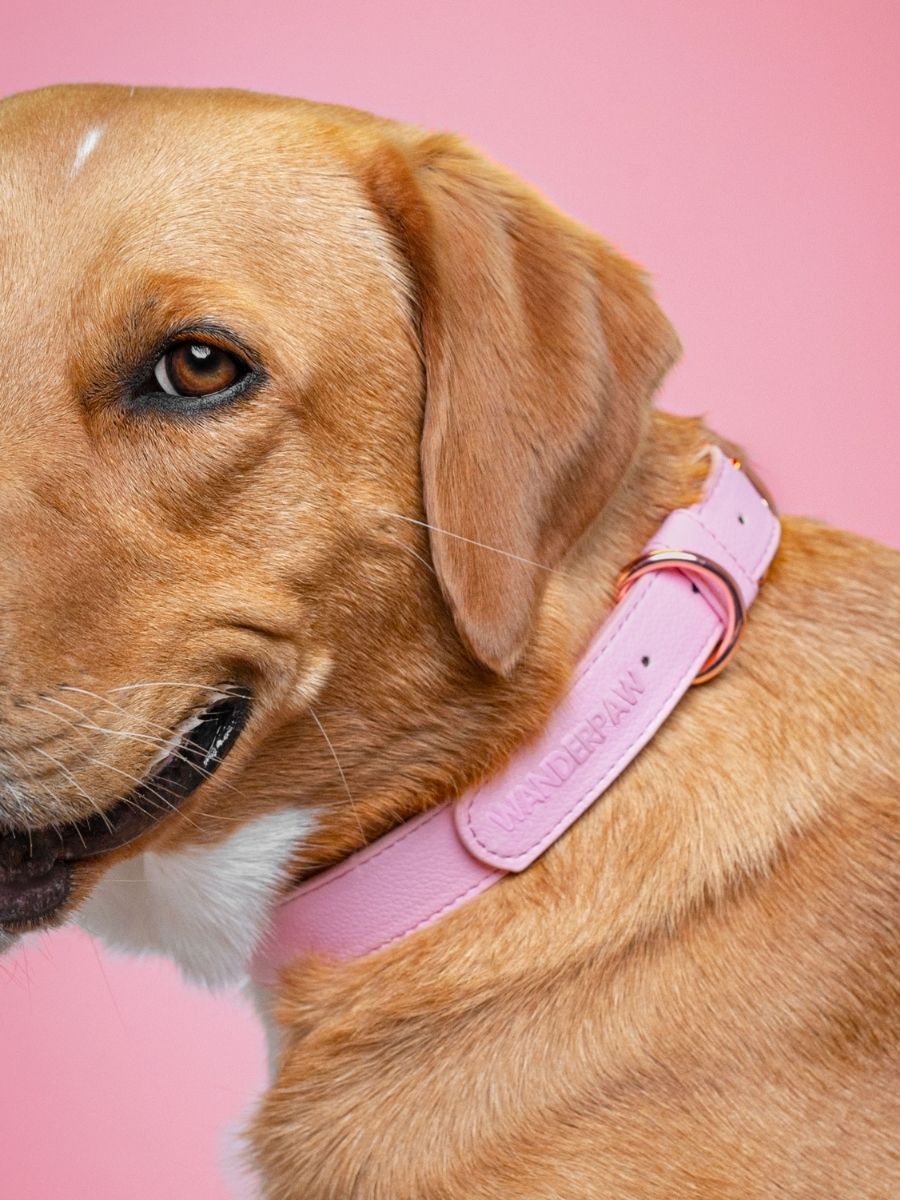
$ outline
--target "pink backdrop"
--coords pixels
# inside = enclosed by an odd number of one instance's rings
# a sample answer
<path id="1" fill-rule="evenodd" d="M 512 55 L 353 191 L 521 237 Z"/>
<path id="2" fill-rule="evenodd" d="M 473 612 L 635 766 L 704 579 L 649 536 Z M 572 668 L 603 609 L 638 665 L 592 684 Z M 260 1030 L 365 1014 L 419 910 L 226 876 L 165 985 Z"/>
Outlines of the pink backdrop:
<path id="1" fill-rule="evenodd" d="M 148 4 L 68 0 L 1 0 L 0 93 L 61 81 L 232 85 L 344 102 L 431 126 L 461 130 L 650 268 L 687 351 L 662 400 L 678 412 L 703 412 L 721 430 L 748 446 L 785 509 L 813 514 L 896 544 L 899 539 L 897 462 L 900 407 L 895 383 L 900 255 L 896 181 L 900 176 L 900 98 L 896 84 L 900 9 L 892 0 L 825 0 L 820 4 L 725 0 L 557 3 L 510 0 L 447 3 L 277 0 L 155 0 Z M 187 991 L 164 964 L 110 961 L 79 935 L 44 937 L 0 966 L 0 1194 L 18 1199 L 156 1200 L 170 1196 L 216 1200 L 229 1194 L 220 1178 L 221 1130 L 237 1118 L 263 1077 L 261 1038 L 240 1002 Z"/>

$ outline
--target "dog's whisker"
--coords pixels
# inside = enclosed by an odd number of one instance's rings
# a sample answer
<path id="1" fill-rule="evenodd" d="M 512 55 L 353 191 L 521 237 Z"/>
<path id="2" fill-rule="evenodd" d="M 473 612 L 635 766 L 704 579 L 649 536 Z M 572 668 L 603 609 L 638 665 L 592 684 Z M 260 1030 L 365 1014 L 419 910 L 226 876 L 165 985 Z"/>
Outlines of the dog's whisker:
<path id="1" fill-rule="evenodd" d="M 167 726 L 134 713 L 99 694 L 84 689 L 65 686 L 65 690 L 77 692 L 94 698 L 133 719 L 142 720 L 144 723 L 165 731 L 168 736 L 133 734 L 136 740 L 152 737 L 161 749 L 167 749 L 171 756 L 191 767 L 206 779 L 210 778 L 216 768 L 206 768 L 188 758 L 178 747 L 171 744 L 172 732 Z M 246 796 L 242 791 L 226 781 L 222 780 L 221 784 L 223 788 L 231 792 L 241 800 L 246 800 Z M 80 711 L 61 701 L 52 701 L 75 711 Z M 92 728 L 110 733 L 101 726 L 93 725 Z M 122 732 L 116 731 L 118 736 L 127 736 Z"/>
<path id="2" fill-rule="evenodd" d="M 82 731 L 85 727 L 84 722 L 75 722 L 62 714 L 39 706 L 27 703 L 23 703 L 21 707 L 27 710 L 36 712 L 63 722 L 78 731 Z"/>
<path id="3" fill-rule="evenodd" d="M 13 762 L 17 764 L 20 770 L 26 778 L 25 780 L 29 787 L 39 786 L 46 792 L 46 790 L 40 781 L 35 781 L 33 774 L 26 765 L 14 752 L 7 750 L 6 754 Z M 33 857 L 33 839 L 32 830 L 29 824 L 27 828 L 27 833 L 29 845 L 29 854 Z M 24 802 L 24 798 L 20 793 L 18 789 L 13 788 L 14 799 L 21 806 Z"/>
<path id="4" fill-rule="evenodd" d="M 111 737 L 117 737 L 147 743 L 161 748 L 167 745 L 166 739 L 153 735 L 140 733 L 136 731 L 112 729 L 98 724 L 85 715 L 83 722 L 77 727 L 105 734 Z"/>
<path id="5" fill-rule="evenodd" d="M 62 685 L 59 690 L 81 695 L 98 701 L 112 710 L 122 713 L 132 720 L 137 720 L 146 725 L 161 731 L 165 734 L 171 735 L 171 730 L 163 723 L 133 712 L 125 707 L 111 700 L 106 696 L 86 689 L 69 685 Z M 74 707 L 56 699 L 57 698 L 47 696 L 48 701 L 70 708 L 74 711 L 78 711 Z"/>
<path id="6" fill-rule="evenodd" d="M 7 749 L 11 751 L 13 750 L 29 752 L 38 746 L 44 746 L 51 745 L 66 736 L 65 730 L 57 728 L 43 736 L 36 739 L 30 737 L 22 739 L 10 745 Z"/>
<path id="7" fill-rule="evenodd" d="M 31 705 L 22 706 L 63 721 L 79 730 L 87 729 L 113 736 L 150 744 L 167 751 L 173 757 L 191 767 L 206 779 L 210 778 L 214 772 L 214 768 L 205 768 L 189 759 L 176 747 L 171 747 L 171 740 L 152 735 L 123 730 L 113 730 L 100 725 L 86 717 L 80 709 L 48 696 L 48 699 L 84 718 L 77 724 L 61 714 Z M 236 795 L 240 799 L 245 800 L 246 796 L 242 791 L 226 781 L 222 781 L 222 786 Z"/>
<path id="8" fill-rule="evenodd" d="M 344 770 L 333 744 L 328 734 L 312 707 L 308 705 L 308 711 L 323 737 L 335 762 L 354 817 L 358 825 L 361 836 L 365 837 L 363 826 L 358 814 L 355 802 L 351 793 Z"/>
<path id="9" fill-rule="evenodd" d="M 67 724 L 72 728 L 79 732 L 83 731 L 84 727 L 84 722 L 77 723 L 57 712 L 44 708 L 40 706 L 27 703 L 22 703 L 20 707 L 29 711 L 31 711 L 62 721 Z"/>
<path id="10" fill-rule="evenodd" d="M 179 812 L 190 825 L 199 830 L 200 828 L 195 821 L 188 817 L 170 800 L 146 781 L 116 766 L 90 756 L 86 756 L 86 760 L 98 766 L 130 780 L 142 788 L 145 794 L 155 798 L 159 802 L 156 807 L 167 809 L 173 813 Z M 136 802 L 132 795 L 124 798 L 125 803 L 147 816 L 152 816 Z"/>
<path id="11" fill-rule="evenodd" d="M 587 578 L 565 570 L 559 567 L 552 567 L 485 543 L 441 528 L 422 520 L 381 508 L 375 508 L 381 515 L 393 518 L 431 531 L 440 535 L 448 537 L 503 556 L 533 568 L 575 579 L 585 579 Z"/>
<path id="12" fill-rule="evenodd" d="M 101 805 L 83 787 L 78 781 L 73 773 L 61 762 L 41 749 L 35 751 L 46 758 L 61 770 L 77 789 L 89 802 L 93 810 L 102 818 L 110 833 L 114 832 L 113 827 Z"/>
<path id="13" fill-rule="evenodd" d="M 146 681 L 124 685 L 120 685 L 110 689 L 112 693 L 156 687 L 162 687 L 195 690 L 200 689 L 219 695 L 224 691 L 221 687 L 198 683 L 194 684 L 174 681 Z"/>
<path id="14" fill-rule="evenodd" d="M 32 705 L 25 704 L 23 707 L 57 719 L 77 730 L 92 729 L 113 736 L 129 737 L 141 741 L 148 741 L 155 745 L 160 743 L 162 739 L 152 739 L 149 735 L 131 734 L 126 731 L 118 731 L 106 729 L 93 723 L 86 719 L 80 722 L 75 722 L 63 714 Z M 96 762 L 100 760 L 86 758 L 85 761 L 92 761 Z M 80 710 L 73 709 L 71 710 L 80 713 Z"/>
<path id="15" fill-rule="evenodd" d="M 132 797 L 126 797 L 124 801 L 126 807 L 130 808 L 138 812 L 145 817 L 152 820 L 154 819 L 154 811 L 165 807 L 164 805 L 151 803 L 149 810 L 139 803 Z M 174 806 L 168 805 L 169 808 L 174 811 Z"/>
<path id="16" fill-rule="evenodd" d="M 167 808 L 172 812 L 181 811 L 164 796 L 145 779 L 140 778 L 109 763 L 88 755 L 84 755 L 82 760 L 123 776 L 143 788 L 146 793 L 154 797 L 160 802 L 160 806 Z M 126 732 L 106 730 L 89 722 L 85 724 L 77 724 L 63 714 L 41 709 L 36 706 L 27 705 L 23 707 L 31 708 L 54 717 L 77 729 L 91 727 L 108 734 L 117 734 L 121 736 L 134 736 L 135 740 L 144 741 L 155 741 L 142 735 L 130 735 Z M 94 803 L 95 808 L 112 832 L 108 818 L 101 808 Z M 134 802 L 132 798 L 126 796 L 125 800 L 145 815 L 150 816 Z M 71 776 L 81 792 L 84 792 L 64 766 L 57 761 L 57 765 Z M 81 712 L 72 706 L 65 705 L 77 713 Z M 196 823 L 187 818 L 195 828 L 199 828 Z"/>
<path id="17" fill-rule="evenodd" d="M 390 538 L 390 542 L 407 552 L 416 559 L 432 574 L 436 574 L 433 566 L 421 555 L 412 547 L 396 538 Z"/>

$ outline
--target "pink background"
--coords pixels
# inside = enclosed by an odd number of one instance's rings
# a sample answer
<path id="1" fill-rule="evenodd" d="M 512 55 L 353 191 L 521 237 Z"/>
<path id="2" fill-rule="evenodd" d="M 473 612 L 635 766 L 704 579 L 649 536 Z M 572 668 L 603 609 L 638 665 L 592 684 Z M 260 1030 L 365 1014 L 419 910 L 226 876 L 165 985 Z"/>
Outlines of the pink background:
<path id="1" fill-rule="evenodd" d="M 896 182 L 900 176 L 900 96 L 896 85 L 900 8 L 890 0 L 636 2 L 418 1 L 304 3 L 297 0 L 157 0 L 153 3 L 1 0 L 0 93 L 62 81 L 230 85 L 345 102 L 426 125 L 461 130 L 647 266 L 685 345 L 685 358 L 665 387 L 663 404 L 680 412 L 705 412 L 716 427 L 748 446 L 784 509 L 818 516 L 898 544 L 897 336 L 900 247 Z M 43 937 L 0 965 L 0 1193 L 21 1200 L 225 1197 L 220 1168 L 222 1129 L 239 1116 L 263 1078 L 262 1038 L 237 998 L 210 998 L 182 987 L 166 964 L 111 961 L 78 934 Z"/>

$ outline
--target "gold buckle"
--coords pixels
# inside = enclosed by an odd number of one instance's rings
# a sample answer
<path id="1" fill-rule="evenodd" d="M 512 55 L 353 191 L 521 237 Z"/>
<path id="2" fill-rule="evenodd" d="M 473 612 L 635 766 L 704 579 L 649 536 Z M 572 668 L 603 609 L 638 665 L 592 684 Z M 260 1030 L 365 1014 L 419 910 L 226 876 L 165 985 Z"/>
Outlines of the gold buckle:
<path id="1" fill-rule="evenodd" d="M 720 673 L 734 656 L 742 635 L 746 616 L 746 609 L 738 586 L 731 574 L 718 563 L 701 555 L 689 551 L 674 549 L 658 549 L 638 557 L 625 567 L 618 577 L 616 588 L 616 600 L 621 600 L 633 584 L 644 575 L 657 570 L 672 569 L 699 576 L 713 585 L 726 610 L 724 631 L 722 636 L 692 682 L 696 685 L 707 682 Z"/>

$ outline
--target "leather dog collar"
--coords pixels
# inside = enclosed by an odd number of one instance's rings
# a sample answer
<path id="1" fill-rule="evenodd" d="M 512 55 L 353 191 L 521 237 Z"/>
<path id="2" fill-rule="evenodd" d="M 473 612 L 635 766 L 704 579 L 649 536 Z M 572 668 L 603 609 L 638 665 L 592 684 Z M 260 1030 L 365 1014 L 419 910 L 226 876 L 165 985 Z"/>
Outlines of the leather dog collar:
<path id="1" fill-rule="evenodd" d="M 304 882 L 280 904 L 250 970 L 257 983 L 272 984 L 280 968 L 307 952 L 348 959 L 373 953 L 428 925 L 512 872 L 521 872 L 542 853 L 608 788 L 654 734 L 692 683 L 703 682 L 723 668 L 737 645 L 745 610 L 751 605 L 779 543 L 780 525 L 770 501 L 735 461 L 711 446 L 712 467 L 703 499 L 697 505 L 670 513 L 643 554 L 622 574 L 617 604 L 582 656 L 569 689 L 539 737 L 519 750 L 502 771 L 459 798 L 416 817 L 339 864 Z"/>

